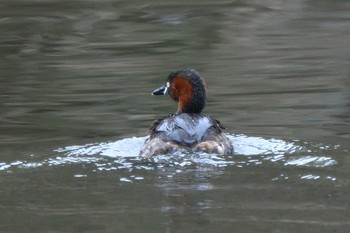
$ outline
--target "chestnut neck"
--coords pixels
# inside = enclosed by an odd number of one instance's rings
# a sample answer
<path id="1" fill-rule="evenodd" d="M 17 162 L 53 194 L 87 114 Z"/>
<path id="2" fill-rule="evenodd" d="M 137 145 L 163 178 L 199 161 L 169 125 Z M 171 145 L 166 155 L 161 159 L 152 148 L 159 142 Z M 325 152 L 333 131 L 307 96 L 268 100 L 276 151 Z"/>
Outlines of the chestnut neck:
<path id="1" fill-rule="evenodd" d="M 181 113 L 198 114 L 202 111 L 205 106 L 206 94 L 206 90 L 204 82 L 199 76 L 196 72 L 186 70 L 181 72 L 188 72 L 186 73 L 181 73 L 174 75 L 176 76 L 169 77 L 170 87 L 169 94 L 174 100 L 178 102 L 178 107 L 177 114 Z"/>

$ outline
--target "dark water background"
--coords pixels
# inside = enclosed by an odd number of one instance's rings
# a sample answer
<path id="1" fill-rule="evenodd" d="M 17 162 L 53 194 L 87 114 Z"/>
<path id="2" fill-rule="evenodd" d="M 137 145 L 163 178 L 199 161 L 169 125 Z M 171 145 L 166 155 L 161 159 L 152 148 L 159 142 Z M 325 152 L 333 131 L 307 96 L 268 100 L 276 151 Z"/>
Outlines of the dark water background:
<path id="1" fill-rule="evenodd" d="M 347 232 L 350 226 L 350 143 L 350 2 L 338 0 L 254 1 L 11 1 L 2 0 L 0 7 L 0 232 Z M 177 105 L 168 98 L 154 97 L 149 93 L 164 82 L 170 70 L 184 67 L 196 68 L 206 80 L 208 88 L 208 101 L 204 112 L 220 120 L 227 128 L 235 145 L 235 155 L 226 157 L 203 157 L 159 158 L 151 163 L 137 158 L 137 152 L 149 125 L 158 117 L 175 111 Z"/>

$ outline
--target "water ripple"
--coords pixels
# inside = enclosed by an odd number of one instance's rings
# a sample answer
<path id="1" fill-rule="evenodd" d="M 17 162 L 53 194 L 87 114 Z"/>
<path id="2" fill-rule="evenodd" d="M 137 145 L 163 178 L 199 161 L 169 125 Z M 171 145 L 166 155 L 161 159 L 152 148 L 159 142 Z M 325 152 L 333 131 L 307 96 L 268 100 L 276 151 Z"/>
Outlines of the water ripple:
<path id="1" fill-rule="evenodd" d="M 333 166 L 338 163 L 330 156 L 322 155 L 319 151 L 340 149 L 336 146 L 329 146 L 317 144 L 313 146 L 309 143 L 292 142 L 279 139 L 267 139 L 260 137 L 254 137 L 243 135 L 228 135 L 234 146 L 234 154 L 229 156 L 211 155 L 203 153 L 201 154 L 190 154 L 162 155 L 156 156 L 147 161 L 140 158 L 138 154 L 141 147 L 147 137 L 133 137 L 111 142 L 96 143 L 81 145 L 73 145 L 53 150 L 53 154 L 48 158 L 41 161 L 36 161 L 35 156 L 31 155 L 27 161 L 15 161 L 8 163 L 0 162 L 0 171 L 10 171 L 14 169 L 31 169 L 46 166 L 63 166 L 71 164 L 93 164 L 93 172 L 102 171 L 107 171 L 125 169 L 130 170 L 135 169 L 152 170 L 166 166 L 171 166 L 178 167 L 180 171 L 184 168 L 192 166 L 209 166 L 218 167 L 235 166 L 239 167 L 248 166 L 258 166 L 267 162 L 280 164 L 282 166 L 324 167 Z M 143 177 L 134 177 L 135 180 L 141 180 Z"/>

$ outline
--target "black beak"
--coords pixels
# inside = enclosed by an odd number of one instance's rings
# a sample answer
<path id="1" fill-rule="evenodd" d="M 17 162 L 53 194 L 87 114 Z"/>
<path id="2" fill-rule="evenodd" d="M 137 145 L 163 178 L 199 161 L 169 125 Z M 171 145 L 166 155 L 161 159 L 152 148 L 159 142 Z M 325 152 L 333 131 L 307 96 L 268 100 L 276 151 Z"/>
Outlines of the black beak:
<path id="1" fill-rule="evenodd" d="M 152 95 L 165 95 L 167 92 L 167 87 L 164 85 L 156 89 L 152 92 Z"/>

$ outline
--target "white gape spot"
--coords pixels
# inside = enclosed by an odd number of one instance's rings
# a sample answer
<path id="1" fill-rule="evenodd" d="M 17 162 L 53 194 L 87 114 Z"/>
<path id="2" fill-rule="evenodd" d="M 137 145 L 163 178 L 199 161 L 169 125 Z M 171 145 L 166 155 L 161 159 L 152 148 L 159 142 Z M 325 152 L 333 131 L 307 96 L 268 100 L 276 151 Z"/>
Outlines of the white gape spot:
<path id="1" fill-rule="evenodd" d="M 169 87 L 170 87 L 170 83 L 168 82 L 167 81 L 166 86 L 163 93 L 166 94 Z"/>

